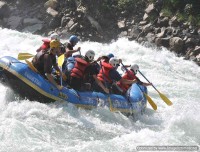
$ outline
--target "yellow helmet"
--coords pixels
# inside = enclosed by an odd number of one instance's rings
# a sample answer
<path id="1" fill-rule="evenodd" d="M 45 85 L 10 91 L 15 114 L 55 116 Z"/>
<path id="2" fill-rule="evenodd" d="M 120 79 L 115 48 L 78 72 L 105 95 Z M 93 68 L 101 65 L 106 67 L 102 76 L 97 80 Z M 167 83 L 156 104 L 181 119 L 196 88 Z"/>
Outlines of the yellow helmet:
<path id="1" fill-rule="evenodd" d="M 50 43 L 50 48 L 59 48 L 60 46 L 60 42 L 57 40 L 51 40 Z"/>

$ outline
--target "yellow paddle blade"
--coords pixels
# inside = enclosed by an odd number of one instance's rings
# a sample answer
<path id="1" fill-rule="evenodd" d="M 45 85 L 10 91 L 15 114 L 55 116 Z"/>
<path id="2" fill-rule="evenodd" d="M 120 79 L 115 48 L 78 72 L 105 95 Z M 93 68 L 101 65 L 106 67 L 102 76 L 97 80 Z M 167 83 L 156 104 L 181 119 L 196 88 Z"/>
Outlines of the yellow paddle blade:
<path id="1" fill-rule="evenodd" d="M 158 91 L 159 94 L 163 101 L 169 106 L 171 106 L 173 103 L 163 94 Z"/>
<path id="2" fill-rule="evenodd" d="M 35 55 L 33 55 L 29 53 L 19 53 L 18 56 L 18 60 L 23 60 L 28 59 L 34 56 Z"/>
<path id="3" fill-rule="evenodd" d="M 157 111 L 157 106 L 151 98 L 145 93 L 144 94 L 149 103 L 155 111 L 156 109 Z"/>
<path id="4" fill-rule="evenodd" d="M 37 73 L 40 73 L 38 71 L 33 65 L 30 61 L 26 60 L 25 60 L 30 69 Z"/>
<path id="5" fill-rule="evenodd" d="M 61 67 L 62 67 L 63 62 L 64 64 L 64 59 L 65 57 L 63 53 L 62 56 L 61 54 L 58 58 L 58 66 Z"/>

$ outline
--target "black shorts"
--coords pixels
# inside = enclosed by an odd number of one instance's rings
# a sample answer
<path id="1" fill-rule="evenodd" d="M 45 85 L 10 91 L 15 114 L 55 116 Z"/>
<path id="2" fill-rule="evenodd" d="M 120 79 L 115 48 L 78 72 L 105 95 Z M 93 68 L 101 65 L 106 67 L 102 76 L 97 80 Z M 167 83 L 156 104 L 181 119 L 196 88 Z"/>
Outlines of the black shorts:
<path id="1" fill-rule="evenodd" d="M 81 89 L 82 83 L 82 79 L 81 78 L 71 77 L 70 82 L 70 86 L 74 89 L 80 91 Z"/>

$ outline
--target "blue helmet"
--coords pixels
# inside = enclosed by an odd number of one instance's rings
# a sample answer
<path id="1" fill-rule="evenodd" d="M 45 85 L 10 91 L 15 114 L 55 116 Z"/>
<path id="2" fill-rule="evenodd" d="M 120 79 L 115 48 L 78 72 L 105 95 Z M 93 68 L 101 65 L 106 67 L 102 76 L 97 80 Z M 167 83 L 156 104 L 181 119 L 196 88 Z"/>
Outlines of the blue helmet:
<path id="1" fill-rule="evenodd" d="M 109 59 L 115 56 L 111 53 L 110 52 L 107 56 Z"/>
<path id="2" fill-rule="evenodd" d="M 77 43 L 79 40 L 77 36 L 73 35 L 71 37 L 70 35 L 69 41 L 72 43 Z"/>

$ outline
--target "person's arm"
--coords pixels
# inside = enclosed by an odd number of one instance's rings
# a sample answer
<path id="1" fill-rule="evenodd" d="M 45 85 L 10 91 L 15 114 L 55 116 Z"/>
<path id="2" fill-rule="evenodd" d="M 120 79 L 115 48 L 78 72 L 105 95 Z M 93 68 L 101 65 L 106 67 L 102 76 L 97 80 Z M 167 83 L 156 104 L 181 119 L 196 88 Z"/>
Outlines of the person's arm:
<path id="1" fill-rule="evenodd" d="M 148 83 L 142 82 L 143 87 L 144 86 L 148 86 L 152 85 L 152 83 Z"/>
<path id="2" fill-rule="evenodd" d="M 55 86 L 56 86 L 60 91 L 63 87 L 57 84 L 54 79 L 52 75 L 48 73 L 46 73 L 47 79 Z"/>
<path id="3" fill-rule="evenodd" d="M 57 66 L 59 65 L 55 64 L 54 67 L 59 73 L 61 75 L 62 74 L 61 69 Z"/>
<path id="4" fill-rule="evenodd" d="M 103 58 L 101 57 L 97 57 L 99 58 L 95 61 L 98 62 Z"/>
<path id="5" fill-rule="evenodd" d="M 65 82 L 67 80 L 67 76 L 65 74 L 66 70 L 65 72 L 61 70 L 62 67 L 59 68 L 57 62 L 54 66 L 54 69 L 55 67 L 56 71 L 60 72 L 59 73 L 60 78 L 62 75 L 62 78 Z"/>
<path id="6" fill-rule="evenodd" d="M 131 65 L 124 65 L 125 68 L 131 67 Z M 122 59 L 119 59 L 119 63 L 122 63 Z"/>
<path id="7" fill-rule="evenodd" d="M 59 76 L 62 76 L 62 78 L 65 82 L 67 78 L 64 72 L 62 72 L 60 68 L 59 69 L 57 62 L 54 66 L 55 69 L 57 69 L 55 70 L 59 72 Z M 61 68 L 62 68 L 62 67 L 61 66 Z"/>
<path id="8" fill-rule="evenodd" d="M 109 94 L 109 89 L 105 87 L 101 81 L 95 76 L 97 75 L 93 75 L 93 77 L 98 85 L 108 94 Z"/>
<path id="9" fill-rule="evenodd" d="M 114 70 L 111 70 L 109 74 L 111 79 L 115 82 L 116 82 L 120 81 L 122 84 L 126 84 L 130 85 L 139 81 L 136 80 L 138 79 L 130 80 L 122 78 L 118 71 Z"/>
<path id="10" fill-rule="evenodd" d="M 129 68 L 127 67 L 131 67 L 131 65 L 124 65 L 124 67 Z"/>
<path id="11" fill-rule="evenodd" d="M 139 85 L 148 86 L 152 85 L 152 83 L 147 83 L 140 81 L 140 79 L 138 77 L 136 78 Z"/>
<path id="12" fill-rule="evenodd" d="M 131 84 L 139 82 L 136 80 L 138 79 L 131 80 L 125 79 L 123 78 L 119 81 L 123 84 Z"/>
<path id="13" fill-rule="evenodd" d="M 55 86 L 60 90 L 62 89 L 62 87 L 56 83 L 52 75 L 51 76 L 52 68 L 52 61 L 50 55 L 46 54 L 44 56 L 44 71 L 46 74 L 48 80 Z"/>
<path id="14" fill-rule="evenodd" d="M 80 51 L 81 47 L 79 47 L 75 50 L 68 50 L 70 49 L 66 48 L 66 56 L 68 56 L 76 52 Z"/>

